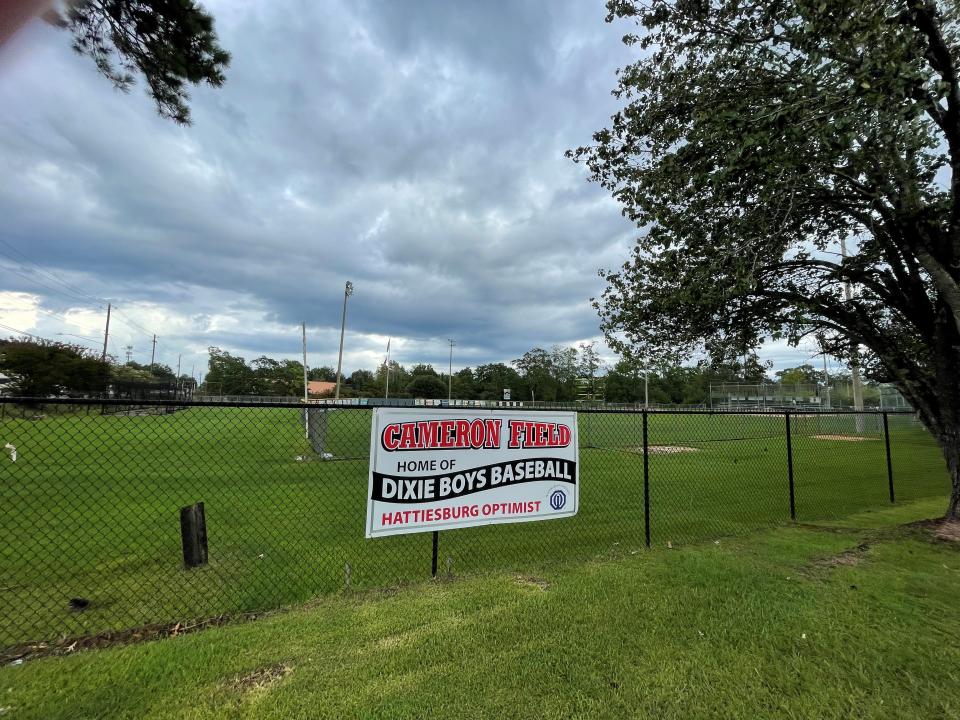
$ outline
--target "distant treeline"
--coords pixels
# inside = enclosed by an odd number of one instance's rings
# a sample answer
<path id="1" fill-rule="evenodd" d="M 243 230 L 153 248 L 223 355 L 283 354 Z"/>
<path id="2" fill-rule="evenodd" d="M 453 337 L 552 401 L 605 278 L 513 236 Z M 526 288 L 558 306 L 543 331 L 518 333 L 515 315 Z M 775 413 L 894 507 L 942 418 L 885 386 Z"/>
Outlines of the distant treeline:
<path id="1" fill-rule="evenodd" d="M 112 385 L 121 384 L 127 386 L 177 382 L 176 373 L 164 364 L 143 365 L 133 362 L 118 365 L 110 356 L 103 362 L 99 353 L 80 345 L 28 338 L 10 338 L 0 341 L 0 372 L 6 379 L 0 389 L 7 394 L 13 394 L 26 397 L 77 396 L 99 396 L 107 393 Z M 195 382 L 189 376 L 181 375 L 179 382 L 184 385 Z"/>
<path id="2" fill-rule="evenodd" d="M 621 358 L 611 368 L 603 365 L 592 343 L 571 347 L 534 348 L 512 362 L 484 364 L 454 372 L 450 389 L 453 398 L 499 400 L 508 389 L 512 399 L 564 402 L 587 398 L 617 403 L 643 403 L 645 390 L 643 366 Z M 22 338 L 0 339 L 0 373 L 9 379 L 3 389 L 9 394 L 39 397 L 58 395 L 99 395 L 112 384 L 143 384 L 175 382 L 192 385 L 194 380 L 162 364 L 118 363 L 109 358 L 102 363 L 97 353 L 83 346 Z M 648 392 L 651 404 L 696 404 L 709 402 L 710 383 L 744 383 L 823 384 L 824 374 L 808 364 L 769 374 L 769 366 L 760 362 L 754 354 L 730 363 L 685 366 L 649 371 Z M 251 362 L 211 346 L 207 374 L 199 392 L 212 395 L 298 397 L 303 395 L 303 365 L 298 361 L 258 357 Z M 393 360 L 389 366 L 389 396 L 446 399 L 448 391 L 448 375 L 428 364 L 403 365 Z M 384 397 L 387 393 L 388 366 L 384 363 L 373 370 L 359 368 L 342 377 L 341 397 Z M 335 382 L 335 369 L 324 366 L 308 369 L 308 379 Z M 833 387 L 849 383 L 849 375 L 834 374 L 830 378 Z M 877 393 L 869 383 L 866 394 Z"/>
<path id="3" fill-rule="evenodd" d="M 507 388 L 514 400 L 572 401 L 587 398 L 622 403 L 643 403 L 645 389 L 644 368 L 626 359 L 619 359 L 611 368 L 602 365 L 594 345 L 590 343 L 572 347 L 554 346 L 550 349 L 534 348 L 510 363 L 493 363 L 464 368 L 452 374 L 450 391 L 453 398 L 499 400 Z M 650 403 L 689 404 L 708 403 L 710 383 L 784 383 L 823 384 L 823 373 L 806 364 L 770 375 L 768 366 L 749 353 L 744 360 L 650 371 L 648 390 Z M 277 360 L 264 356 L 247 363 L 245 359 L 211 346 L 208 372 L 199 391 L 210 395 L 295 397 L 303 394 L 303 365 L 297 360 Z M 391 360 L 389 367 L 389 396 L 441 399 L 448 395 L 448 374 L 428 364 L 403 365 Z M 387 363 L 373 369 L 358 369 L 343 374 L 340 397 L 384 397 L 387 392 Z M 308 369 L 308 379 L 335 382 L 337 373 L 329 365 Z M 831 382 L 841 381 L 849 376 L 832 375 Z M 332 395 L 331 391 L 315 397 Z"/>

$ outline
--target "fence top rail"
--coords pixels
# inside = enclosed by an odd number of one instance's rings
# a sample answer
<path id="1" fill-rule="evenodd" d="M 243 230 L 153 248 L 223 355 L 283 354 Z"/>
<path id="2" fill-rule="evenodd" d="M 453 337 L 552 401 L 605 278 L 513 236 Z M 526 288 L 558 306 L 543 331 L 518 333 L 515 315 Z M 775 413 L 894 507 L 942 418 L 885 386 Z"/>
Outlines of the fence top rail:
<path id="1" fill-rule="evenodd" d="M 708 415 L 743 415 L 804 417 L 840 415 L 913 415 L 914 411 L 906 409 L 870 409 L 860 410 L 838 409 L 777 408 L 759 409 L 674 409 L 633 406 L 601 407 L 559 403 L 552 406 L 542 406 L 492 405 L 483 407 L 447 405 L 380 405 L 375 397 L 367 404 L 351 404 L 332 402 L 256 402 L 153 399 L 136 400 L 119 398 L 49 398 L 0 396 L 0 405 L 42 405 L 113 406 L 199 408 L 208 407 L 253 408 L 330 409 L 363 411 L 378 407 L 401 407 L 454 412 L 466 412 L 478 410 L 491 410 L 521 412 L 547 412 L 561 410 L 568 410 L 586 414 Z"/>

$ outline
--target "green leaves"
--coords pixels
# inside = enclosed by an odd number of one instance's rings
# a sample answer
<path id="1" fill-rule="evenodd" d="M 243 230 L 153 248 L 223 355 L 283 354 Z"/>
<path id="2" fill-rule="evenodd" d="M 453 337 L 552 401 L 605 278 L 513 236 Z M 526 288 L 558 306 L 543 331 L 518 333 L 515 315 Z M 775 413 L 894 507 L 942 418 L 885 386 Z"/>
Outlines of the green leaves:
<path id="1" fill-rule="evenodd" d="M 707 350 L 719 357 L 777 334 L 794 342 L 817 332 L 828 351 L 840 357 L 858 354 L 869 371 L 888 378 L 909 378 L 901 388 L 918 408 L 960 407 L 960 290 L 954 303 L 950 284 L 960 288 L 960 97 L 957 13 L 928 0 L 906 4 L 901 0 L 775 0 L 767 4 L 722 0 L 711 2 L 608 2 L 610 14 L 636 23 L 646 54 L 620 74 L 616 95 L 626 103 L 607 128 L 594 135 L 595 144 L 570 153 L 574 160 L 586 163 L 594 180 L 608 189 L 641 231 L 636 251 L 622 269 L 606 275 L 608 288 L 594 303 L 611 346 L 647 357 L 684 358 Z M 839 271 L 839 241 L 849 240 L 852 258 Z M 950 376 L 953 386 L 944 392 L 941 378 Z M 849 301 L 844 295 L 845 282 L 855 289 Z M 929 271 L 920 258 L 936 257 Z"/>
<path id="2" fill-rule="evenodd" d="M 181 124 L 190 124 L 189 95 L 185 86 L 205 83 L 219 88 L 225 81 L 224 71 L 230 60 L 229 54 L 219 45 L 212 18 L 193 0 L 78 0 L 70 4 L 64 24 L 74 35 L 74 50 L 93 59 L 99 71 L 119 89 L 126 91 L 132 87 L 138 74 L 144 79 L 161 115 Z"/>

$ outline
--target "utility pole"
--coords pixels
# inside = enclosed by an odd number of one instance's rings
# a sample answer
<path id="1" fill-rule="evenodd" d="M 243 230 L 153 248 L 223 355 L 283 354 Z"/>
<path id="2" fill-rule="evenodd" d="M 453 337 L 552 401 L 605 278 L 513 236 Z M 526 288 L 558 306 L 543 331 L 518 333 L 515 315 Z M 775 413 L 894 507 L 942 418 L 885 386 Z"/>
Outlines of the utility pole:
<path id="1" fill-rule="evenodd" d="M 863 397 L 862 388 L 859 370 L 858 354 L 858 347 L 855 342 L 851 354 L 851 376 L 854 410 L 863 411 Z M 852 298 L 852 291 L 849 281 L 844 280 L 844 291 L 845 299 L 849 302 Z M 848 257 L 845 239 L 841 238 L 840 242 L 841 248 L 841 255 L 844 260 Z M 862 415 L 856 415 L 857 432 L 862 432 L 864 421 Z"/>
<path id="2" fill-rule="evenodd" d="M 126 363 L 129 364 L 132 360 L 133 346 L 129 344 L 125 346 L 126 356 Z"/>
<path id="3" fill-rule="evenodd" d="M 448 339 L 450 350 L 449 358 L 448 379 L 448 404 L 452 398 L 452 360 L 453 348 L 456 342 L 452 339 Z"/>
<path id="4" fill-rule="evenodd" d="M 150 362 L 151 366 L 154 365 L 155 360 L 156 340 L 156 334 L 153 335 L 152 343 L 151 360 Z"/>
<path id="5" fill-rule="evenodd" d="M 645 381 L 644 385 L 645 391 L 645 397 L 644 408 L 649 410 L 649 369 L 648 367 L 644 369 L 644 375 Z"/>
<path id="6" fill-rule="evenodd" d="M 109 330 L 111 309 L 111 305 L 112 304 L 108 303 L 105 331 L 104 332 L 104 341 L 103 350 L 101 358 L 101 362 L 106 362 L 108 344 Z"/>
<path id="7" fill-rule="evenodd" d="M 305 406 L 304 409 L 304 415 L 305 437 L 309 440 L 309 411 L 306 405 L 308 402 L 308 380 L 307 355 L 305 320 L 302 324 L 303 367 L 303 398 Z"/>
<path id="8" fill-rule="evenodd" d="M 179 400 L 180 394 L 180 386 L 181 382 L 180 378 L 181 366 L 181 360 L 182 354 L 178 354 L 178 358 L 176 376 L 176 396 Z"/>
<path id="9" fill-rule="evenodd" d="M 344 340 L 347 299 L 353 292 L 353 287 L 352 282 L 347 281 L 345 285 L 343 304 L 340 343 L 337 372 L 335 394 L 335 399 L 339 399 L 340 395 L 342 359 Z"/>

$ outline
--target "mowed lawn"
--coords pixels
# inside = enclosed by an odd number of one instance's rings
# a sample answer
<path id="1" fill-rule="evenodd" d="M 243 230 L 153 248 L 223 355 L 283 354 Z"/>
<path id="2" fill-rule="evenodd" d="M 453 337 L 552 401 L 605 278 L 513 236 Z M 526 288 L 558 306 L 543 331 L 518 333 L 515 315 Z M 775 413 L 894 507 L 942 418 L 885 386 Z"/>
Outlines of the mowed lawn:
<path id="1" fill-rule="evenodd" d="M 960 545 L 936 538 L 931 528 L 906 523 L 943 512 L 942 498 L 889 507 L 820 526 L 785 526 L 674 549 L 632 554 L 615 549 L 591 561 L 552 567 L 536 574 L 494 572 L 451 580 L 425 581 L 392 591 L 344 591 L 270 617 L 157 641 L 74 653 L 0 668 L 0 709 L 11 718 L 425 718 L 733 718 L 960 718 L 960 646 L 957 642 L 956 599 L 960 591 Z"/>
<path id="2" fill-rule="evenodd" d="M 0 538 L 0 647 L 124 628 L 290 605 L 345 587 L 368 588 L 420 581 L 431 573 L 431 535 L 364 540 L 370 410 L 345 410 L 328 413 L 325 450 L 337 459 L 322 461 L 305 439 L 300 410 L 279 408 L 194 408 L 171 415 L 135 417 L 54 414 L 32 422 L 9 413 L 0 424 L 0 444 L 11 443 L 19 450 L 16 464 L 0 456 L 0 496 L 4 509 Z M 778 416 L 651 414 L 649 419 L 651 540 L 659 549 L 704 539 L 732 536 L 790 519 L 784 417 Z M 637 550 L 644 546 L 642 419 L 637 413 L 580 414 L 581 508 L 573 519 L 443 532 L 439 544 L 440 574 L 463 575 L 492 570 L 532 572 L 557 563 Z M 860 427 L 850 415 L 828 418 L 792 417 L 797 517 L 801 522 L 834 517 L 889 503 L 884 443 L 878 418 L 868 417 Z M 948 486 L 943 460 L 932 441 L 906 417 L 891 417 L 892 454 L 898 501 L 944 495 Z M 179 507 L 201 501 L 205 502 L 211 562 L 203 569 L 185 570 L 181 564 Z M 71 597 L 90 602 L 84 610 L 70 609 Z"/>

